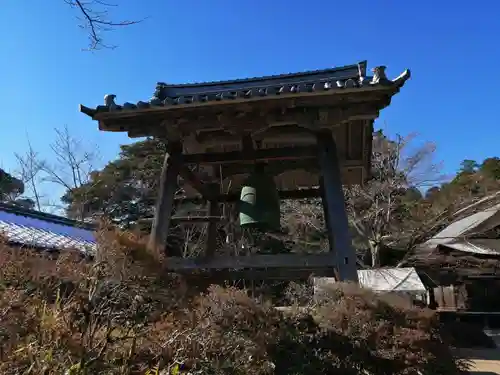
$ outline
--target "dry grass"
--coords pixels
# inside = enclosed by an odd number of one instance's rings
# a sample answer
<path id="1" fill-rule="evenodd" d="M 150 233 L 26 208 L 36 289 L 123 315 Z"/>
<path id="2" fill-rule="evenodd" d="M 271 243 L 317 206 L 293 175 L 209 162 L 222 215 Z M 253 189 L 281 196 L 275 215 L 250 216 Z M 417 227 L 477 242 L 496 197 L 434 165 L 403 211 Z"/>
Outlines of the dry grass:
<path id="1" fill-rule="evenodd" d="M 99 235 L 99 251 L 91 262 L 76 252 L 68 251 L 57 257 L 27 249 L 12 248 L 0 243 L 0 373 L 29 374 L 145 374 L 148 369 L 157 368 L 166 373 L 180 366 L 200 374 L 360 374 L 458 374 L 467 364 L 455 358 L 439 334 L 437 319 L 431 311 L 413 308 L 397 297 L 381 298 L 351 285 L 341 285 L 331 289 L 325 300 L 313 302 L 302 297 L 295 299 L 306 303 L 305 310 L 293 309 L 284 315 L 268 303 L 250 298 L 245 291 L 214 286 L 202 294 L 179 278 L 165 272 L 164 259 L 160 254 L 149 253 L 140 237 L 111 230 L 102 230 Z"/>

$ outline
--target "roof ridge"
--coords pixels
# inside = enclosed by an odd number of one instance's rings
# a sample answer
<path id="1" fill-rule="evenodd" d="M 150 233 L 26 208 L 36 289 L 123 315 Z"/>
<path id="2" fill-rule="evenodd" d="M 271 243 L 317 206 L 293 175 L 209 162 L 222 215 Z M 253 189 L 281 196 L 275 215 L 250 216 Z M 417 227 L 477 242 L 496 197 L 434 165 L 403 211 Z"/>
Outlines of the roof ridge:
<path id="1" fill-rule="evenodd" d="M 255 76 L 246 78 L 241 78 L 235 79 L 194 82 L 189 83 L 169 84 L 162 82 L 157 82 L 157 88 L 168 88 L 191 87 L 202 85 L 215 85 L 231 83 L 247 82 L 280 78 L 289 78 L 297 76 L 318 74 L 330 72 L 339 72 L 343 70 L 348 70 L 360 67 L 365 74 L 366 70 L 367 60 L 363 60 L 355 64 L 346 65 L 338 67 L 334 67 L 325 69 L 309 70 L 298 72 L 293 72 L 281 74 L 259 76 Z"/>

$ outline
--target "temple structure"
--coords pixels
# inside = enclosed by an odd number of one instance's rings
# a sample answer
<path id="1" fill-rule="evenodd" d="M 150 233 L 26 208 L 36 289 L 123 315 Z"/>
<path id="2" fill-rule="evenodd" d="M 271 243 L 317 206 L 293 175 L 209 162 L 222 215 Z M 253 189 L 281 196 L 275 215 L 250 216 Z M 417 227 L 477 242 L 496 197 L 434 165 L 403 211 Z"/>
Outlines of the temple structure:
<path id="1" fill-rule="evenodd" d="M 170 258 L 168 264 L 174 271 L 207 270 L 249 270 L 252 274 L 276 271 L 282 275 L 287 269 L 326 275 L 331 274 L 341 280 L 357 281 L 356 259 L 349 234 L 342 184 L 361 184 L 369 176 L 373 122 L 410 77 L 408 70 L 393 80 L 387 79 L 384 65 L 374 68 L 371 75 L 367 76 L 367 62 L 342 67 L 299 73 L 204 83 L 176 84 L 158 83 L 153 97 L 145 102 L 116 104 L 114 94 L 106 94 L 103 105 L 92 108 L 80 106 L 81 111 L 98 122 L 100 131 L 127 132 L 130 137 L 156 136 L 165 140 L 169 146 L 162 172 L 160 190 L 150 240 L 150 247 L 164 248 L 171 221 L 177 179 L 179 175 L 193 187 L 187 192 L 188 198 L 206 200 L 210 207 L 208 216 L 184 219 L 208 222 L 208 236 L 205 255 L 197 259 Z M 223 220 L 220 207 L 221 202 L 239 201 L 242 184 L 255 169 L 255 163 L 264 165 L 267 173 L 273 176 L 281 199 L 289 199 L 322 196 L 330 246 L 329 252 L 318 254 L 290 254 L 231 256 L 214 255 L 217 220 Z M 193 165 L 199 166 L 194 173 Z"/>

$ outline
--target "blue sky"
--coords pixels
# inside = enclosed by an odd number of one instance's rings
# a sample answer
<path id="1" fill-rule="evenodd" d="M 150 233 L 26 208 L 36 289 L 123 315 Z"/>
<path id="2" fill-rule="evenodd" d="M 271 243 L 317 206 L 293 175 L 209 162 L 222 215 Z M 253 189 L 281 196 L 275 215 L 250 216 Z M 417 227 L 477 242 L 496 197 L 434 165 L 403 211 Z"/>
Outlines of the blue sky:
<path id="1" fill-rule="evenodd" d="M 74 135 L 99 146 L 103 163 L 116 157 L 119 144 L 129 142 L 125 135 L 99 132 L 96 123 L 77 111 L 79 103 L 91 106 L 101 104 L 104 94 L 115 93 L 119 102 L 144 100 L 151 97 L 157 81 L 175 83 L 236 78 L 324 68 L 368 60 L 369 67 L 386 64 L 388 76 L 394 78 L 407 68 L 412 69 L 412 78 L 384 112 L 376 124 L 392 134 L 417 132 L 421 141 L 434 141 L 438 146 L 436 160 L 443 161 L 446 174 L 453 172 L 464 158 L 480 160 L 490 156 L 500 156 L 499 81 L 496 73 L 500 59 L 500 20 L 500 2 L 430 1 L 409 2 L 383 1 L 256 0 L 250 1 L 218 0 L 163 1 L 157 0 L 122 0 L 111 16 L 116 19 L 147 19 L 140 24 L 106 33 L 106 42 L 120 47 L 91 53 L 81 51 L 87 44 L 86 33 L 78 27 L 77 13 L 60 0 L 3 0 L 0 15 L 1 50 L 0 67 L 0 101 L 2 105 L 0 148 L 0 165 L 8 170 L 15 169 L 14 152 L 22 152 L 26 147 L 28 133 L 34 149 L 50 158 L 48 145 L 53 138 L 52 128 L 67 125 Z"/>

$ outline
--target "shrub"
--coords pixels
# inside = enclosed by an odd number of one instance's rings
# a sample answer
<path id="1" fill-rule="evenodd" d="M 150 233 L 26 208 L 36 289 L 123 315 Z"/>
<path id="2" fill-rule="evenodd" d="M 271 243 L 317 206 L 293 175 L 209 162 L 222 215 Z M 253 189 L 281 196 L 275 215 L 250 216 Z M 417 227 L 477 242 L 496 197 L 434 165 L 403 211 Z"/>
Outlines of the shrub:
<path id="1" fill-rule="evenodd" d="M 165 374 L 181 366 L 192 373 L 207 374 L 283 375 L 320 373 L 325 374 L 456 374 L 468 365 L 453 357 L 447 344 L 440 335 L 437 319 L 431 311 L 412 307 L 397 297 L 378 296 L 349 284 L 332 287 L 321 301 L 314 301 L 301 295 L 297 299 L 305 306 L 279 311 L 266 301 L 250 298 L 244 290 L 214 286 L 202 293 L 175 275 L 165 273 L 164 260 L 161 255 L 148 252 L 140 238 L 106 229 L 100 233 L 99 251 L 91 262 L 71 250 L 57 257 L 52 254 L 0 245 L 0 349 L 0 373 L 61 374 L 143 374 L 154 367 Z"/>

